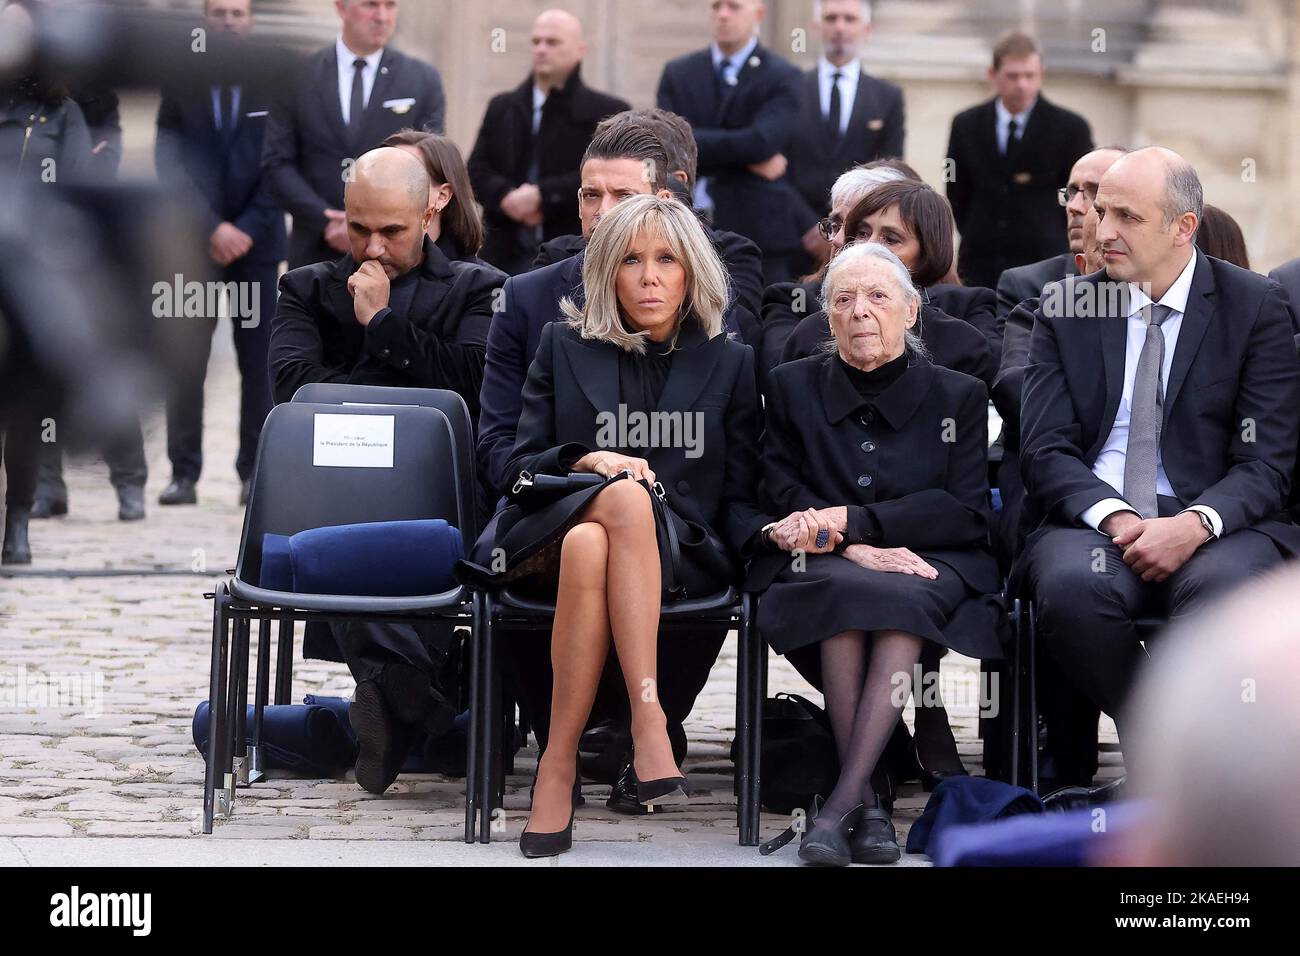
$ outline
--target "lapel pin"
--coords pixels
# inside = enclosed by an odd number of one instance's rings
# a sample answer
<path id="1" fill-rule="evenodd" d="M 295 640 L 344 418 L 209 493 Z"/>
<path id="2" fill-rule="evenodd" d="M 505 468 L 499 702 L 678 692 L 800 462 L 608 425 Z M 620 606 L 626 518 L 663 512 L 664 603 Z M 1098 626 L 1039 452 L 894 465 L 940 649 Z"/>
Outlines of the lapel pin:
<path id="1" fill-rule="evenodd" d="M 1032 177 L 1030 172 L 1019 172 L 1014 175 L 1013 178 L 1016 183 L 1021 185 L 1029 183 Z"/>
<path id="2" fill-rule="evenodd" d="M 760 59 L 755 55 L 748 58 L 747 65 L 752 68 L 757 68 L 760 64 Z"/>
<path id="3" fill-rule="evenodd" d="M 388 67 L 384 66 L 380 68 L 380 74 L 387 75 L 389 71 Z"/>
<path id="4" fill-rule="evenodd" d="M 870 120 L 867 124 L 868 129 L 876 132 L 884 128 L 884 120 L 879 118 L 875 118 Z"/>

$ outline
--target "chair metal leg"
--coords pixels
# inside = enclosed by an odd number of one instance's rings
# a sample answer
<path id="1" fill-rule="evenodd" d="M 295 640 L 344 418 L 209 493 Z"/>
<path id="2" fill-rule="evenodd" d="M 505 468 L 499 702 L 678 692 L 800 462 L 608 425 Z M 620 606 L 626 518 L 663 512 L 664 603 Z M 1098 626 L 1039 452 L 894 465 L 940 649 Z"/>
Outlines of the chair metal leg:
<path id="1" fill-rule="evenodd" d="M 231 711 L 232 729 L 232 766 L 236 787 L 247 787 L 249 783 L 247 744 L 247 710 L 251 620 L 241 617 L 234 622 L 235 632 L 232 661 L 232 686 L 234 701 Z"/>
<path id="2" fill-rule="evenodd" d="M 203 817 L 203 833 L 208 834 L 212 832 L 217 807 L 216 793 L 219 769 L 223 766 L 222 757 L 224 734 L 221 717 L 224 706 L 226 654 L 226 623 L 225 616 L 226 588 L 224 583 L 218 583 L 214 597 L 212 639 L 210 666 L 208 733 L 208 751 L 205 769 Z"/>
<path id="3" fill-rule="evenodd" d="M 250 784 L 260 781 L 264 776 L 261 748 L 264 710 L 267 704 L 270 678 L 270 640 L 271 620 L 262 618 L 259 623 L 256 677 L 254 699 L 254 713 L 252 741 L 248 757 Z"/>
<path id="4" fill-rule="evenodd" d="M 768 649 L 758 630 L 756 620 L 756 599 L 751 599 L 750 608 L 747 614 L 752 648 L 751 661 L 754 673 L 750 720 L 751 726 L 751 767 L 749 809 L 750 815 L 749 828 L 752 835 L 752 845 L 757 845 L 760 839 L 761 827 L 761 785 L 762 713 L 768 690 Z"/>
<path id="5" fill-rule="evenodd" d="M 489 596 L 485 616 L 484 638 L 480 667 L 481 684 L 479 694 L 482 711 L 480 722 L 480 762 L 478 770 L 479 804 L 479 843 L 490 843 L 493 804 L 493 778 L 496 761 L 496 741 L 499 731 L 496 671 L 496 634 L 493 603 Z"/>
<path id="6" fill-rule="evenodd" d="M 1012 656 L 1006 671 L 1011 683 L 1010 743 L 1007 758 L 1009 762 L 1009 781 L 1014 786 L 1022 786 L 1020 773 L 1021 759 L 1021 743 L 1023 718 L 1021 697 L 1023 648 L 1024 640 L 1024 619 L 1021 599 L 1015 598 L 1012 605 Z"/>
<path id="7" fill-rule="evenodd" d="M 295 623 L 291 620 L 282 620 L 279 624 L 278 633 L 275 693 L 274 702 L 278 705 L 290 704 L 292 694 L 293 650 Z"/>
<path id="8" fill-rule="evenodd" d="M 752 773 L 751 750 L 751 698 L 755 691 L 751 658 L 751 645 L 748 624 L 743 615 L 737 631 L 736 751 L 735 772 L 735 787 L 737 802 L 737 823 L 740 845 L 750 845 L 749 821 L 750 777 Z"/>
<path id="9" fill-rule="evenodd" d="M 1039 621 L 1034 603 L 1030 600 L 1030 627 L 1026 636 L 1026 656 L 1028 660 L 1028 678 L 1030 697 L 1030 714 L 1024 735 L 1030 748 L 1030 791 L 1039 792 L 1039 667 L 1037 667 L 1037 644 L 1039 644 Z"/>
<path id="10" fill-rule="evenodd" d="M 469 645 L 470 658 L 469 711 L 469 720 L 466 767 L 464 836 L 466 844 L 473 844 L 476 839 L 475 828 L 479 797 L 478 782 L 480 761 L 482 706 L 480 691 L 481 671 L 481 652 L 485 637 L 485 595 L 476 591 L 472 598 L 472 624 Z"/>

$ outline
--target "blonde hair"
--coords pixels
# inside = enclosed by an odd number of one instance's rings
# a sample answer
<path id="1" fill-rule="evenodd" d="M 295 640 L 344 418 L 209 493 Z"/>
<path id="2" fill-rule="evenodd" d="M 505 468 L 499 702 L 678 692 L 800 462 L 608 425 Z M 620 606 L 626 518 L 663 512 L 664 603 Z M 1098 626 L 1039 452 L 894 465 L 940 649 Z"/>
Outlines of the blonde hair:
<path id="1" fill-rule="evenodd" d="M 722 317 L 728 301 L 728 277 L 725 269 L 696 215 L 678 201 L 644 193 L 622 201 L 600 219 L 587 247 L 582 273 L 586 304 L 579 308 L 569 296 L 560 301 L 561 313 L 583 338 L 608 342 L 628 351 L 644 354 L 646 333 L 629 331 L 624 323 L 616 289 L 616 274 L 634 239 L 643 232 L 662 238 L 674 256 L 680 261 L 686 273 L 686 289 L 674 342 L 682 320 L 689 316 L 698 322 L 710 339 L 723 331 Z"/>

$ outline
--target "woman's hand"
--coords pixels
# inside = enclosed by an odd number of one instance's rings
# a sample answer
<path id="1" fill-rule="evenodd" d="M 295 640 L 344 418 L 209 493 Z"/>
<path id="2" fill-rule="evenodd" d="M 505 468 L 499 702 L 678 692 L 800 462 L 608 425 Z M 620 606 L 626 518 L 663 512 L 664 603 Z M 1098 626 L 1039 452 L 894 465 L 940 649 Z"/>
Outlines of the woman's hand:
<path id="1" fill-rule="evenodd" d="M 827 509 L 823 511 L 810 509 L 800 512 L 794 512 L 776 524 L 770 533 L 770 540 L 778 547 L 786 551 L 802 550 L 806 553 L 828 553 L 834 551 L 843 539 L 843 533 L 836 529 L 827 515 L 838 509 Z M 822 542 L 818 543 L 818 535 L 825 531 Z"/>
<path id="2" fill-rule="evenodd" d="M 920 576 L 932 580 L 937 579 L 938 573 L 936 569 L 913 552 L 906 548 L 895 548 L 883 549 L 861 544 L 854 544 L 843 550 L 843 556 L 864 568 L 878 571 L 909 574 Z"/>
<path id="3" fill-rule="evenodd" d="M 631 471 L 634 481 L 643 479 L 652 485 L 656 482 L 655 474 L 646 459 L 630 457 L 607 451 L 596 451 L 589 453 L 581 458 L 574 464 L 573 469 L 578 472 L 589 472 L 608 478 L 622 471 Z"/>

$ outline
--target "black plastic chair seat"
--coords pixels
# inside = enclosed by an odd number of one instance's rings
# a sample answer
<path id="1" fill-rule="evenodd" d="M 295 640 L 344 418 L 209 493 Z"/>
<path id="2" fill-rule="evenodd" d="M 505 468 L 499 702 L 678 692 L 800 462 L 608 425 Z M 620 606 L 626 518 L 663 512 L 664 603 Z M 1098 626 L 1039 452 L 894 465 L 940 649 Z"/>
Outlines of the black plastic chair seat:
<path id="1" fill-rule="evenodd" d="M 374 596 L 310 594 L 272 590 L 253 586 L 232 577 L 227 586 L 233 599 L 261 607 L 271 607 L 293 610 L 355 614 L 413 613 L 432 612 L 465 605 L 470 599 L 469 590 L 462 585 L 438 594 L 409 596 Z"/>
<path id="2" fill-rule="evenodd" d="M 717 611 L 732 611 L 737 609 L 739 601 L 739 591 L 729 586 L 726 590 L 704 598 L 694 598 L 666 603 L 661 608 L 661 618 L 676 618 L 697 616 Z M 499 610 L 507 612 L 513 617 L 522 614 L 547 618 L 554 617 L 555 603 L 526 597 L 506 589 L 495 596 L 493 602 Z"/>

